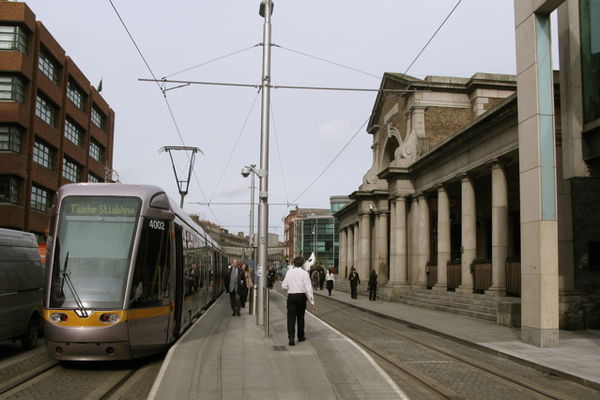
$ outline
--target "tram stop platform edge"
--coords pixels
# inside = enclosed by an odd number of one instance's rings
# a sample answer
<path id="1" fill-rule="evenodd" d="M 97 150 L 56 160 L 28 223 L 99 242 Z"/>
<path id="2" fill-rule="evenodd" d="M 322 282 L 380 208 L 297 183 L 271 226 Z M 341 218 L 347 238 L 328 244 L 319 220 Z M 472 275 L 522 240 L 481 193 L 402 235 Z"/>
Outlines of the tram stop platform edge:
<path id="1" fill-rule="evenodd" d="M 257 326 L 255 315 L 248 315 L 248 308 L 243 308 L 241 317 L 231 315 L 228 295 L 221 296 L 190 328 L 168 352 L 150 393 L 148 399 L 203 399 L 210 398 L 233 399 L 328 399 L 349 398 L 372 399 L 407 399 L 406 395 L 366 352 L 351 340 L 312 314 L 307 311 L 305 319 L 307 340 L 288 347 L 285 297 L 276 291 L 270 291 L 270 336 L 265 338 L 263 326 Z"/>

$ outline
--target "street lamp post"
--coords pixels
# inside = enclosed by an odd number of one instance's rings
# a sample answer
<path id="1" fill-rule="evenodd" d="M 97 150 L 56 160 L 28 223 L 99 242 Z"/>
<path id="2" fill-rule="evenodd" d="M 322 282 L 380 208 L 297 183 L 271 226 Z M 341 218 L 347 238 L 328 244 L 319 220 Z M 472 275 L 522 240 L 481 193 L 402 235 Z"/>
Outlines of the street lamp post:
<path id="1" fill-rule="evenodd" d="M 259 245 L 258 261 L 255 265 L 256 280 L 252 304 L 250 311 L 256 313 L 256 321 L 257 325 L 263 325 L 264 319 L 263 307 L 265 306 L 264 299 L 264 289 L 266 286 L 265 277 L 262 268 L 263 263 L 261 263 L 261 249 Z M 247 177 L 251 175 L 251 199 L 250 204 L 251 208 L 250 213 L 250 232 L 253 260 L 254 258 L 254 250 L 255 242 L 253 237 L 254 235 L 254 192 L 255 188 L 254 177 L 256 175 L 262 180 L 265 175 L 265 171 L 261 169 L 257 171 L 255 163 L 251 165 L 243 167 L 241 171 L 242 176 Z M 260 240 L 261 223 L 260 212 L 259 208 L 259 243 L 263 243 Z"/>
<path id="2" fill-rule="evenodd" d="M 249 232 L 250 256 L 254 264 L 254 267 L 256 271 L 255 251 L 254 240 L 254 209 L 255 187 L 255 174 L 260 176 L 258 171 L 256 171 L 256 164 L 252 164 L 249 166 L 244 166 L 241 173 L 245 178 L 251 173 L 251 184 L 250 207 Z M 256 301 L 258 288 L 256 286 L 252 293 L 251 303 L 250 308 L 250 315 L 254 314 L 256 311 Z"/>

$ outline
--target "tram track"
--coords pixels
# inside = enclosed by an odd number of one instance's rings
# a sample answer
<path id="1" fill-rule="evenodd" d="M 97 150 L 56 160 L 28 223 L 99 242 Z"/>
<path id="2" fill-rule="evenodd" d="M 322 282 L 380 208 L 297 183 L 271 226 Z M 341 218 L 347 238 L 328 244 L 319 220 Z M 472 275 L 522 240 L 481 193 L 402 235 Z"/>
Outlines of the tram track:
<path id="1" fill-rule="evenodd" d="M 530 380 L 515 375 L 489 364 L 484 361 L 472 358 L 458 351 L 443 347 L 419 338 L 412 334 L 403 333 L 400 329 L 389 328 L 392 324 L 406 328 L 416 329 L 400 322 L 374 316 L 364 312 L 359 312 L 355 309 L 332 300 L 327 302 L 327 306 L 332 309 L 328 313 L 316 312 L 318 316 L 353 340 L 379 359 L 399 370 L 418 381 L 444 399 L 464 399 L 464 395 L 450 387 L 435 377 L 424 372 L 413 365 L 418 365 L 416 361 L 410 362 L 402 361 L 399 357 L 380 347 L 373 340 L 374 335 L 366 336 L 356 330 L 352 330 L 338 320 L 358 321 L 369 326 L 368 331 L 376 330 L 391 341 L 401 339 L 428 352 L 433 352 L 453 362 L 461 364 L 479 374 L 485 374 L 492 379 L 513 387 L 524 395 L 524 391 L 530 394 L 529 398 L 537 398 L 561 400 L 574 399 L 580 399 L 578 395 L 573 396 L 550 389 Z M 388 327 L 375 320 L 379 318 L 386 322 Z"/>
<path id="2" fill-rule="evenodd" d="M 141 399 L 147 396 L 163 358 L 153 357 L 145 360 L 138 360 L 119 363 L 61 363 L 52 360 L 48 361 L 29 371 L 15 376 L 0 386 L 0 400 L 9 399 L 35 398 L 54 399 L 110 400 L 122 398 Z"/>
<path id="3" fill-rule="evenodd" d="M 59 363 L 56 361 L 48 361 L 43 363 L 37 367 L 24 373 L 20 375 L 16 376 L 9 380 L 0 384 L 0 398 L 3 398 L 3 394 L 10 391 L 43 374 L 52 369 L 57 367 Z"/>

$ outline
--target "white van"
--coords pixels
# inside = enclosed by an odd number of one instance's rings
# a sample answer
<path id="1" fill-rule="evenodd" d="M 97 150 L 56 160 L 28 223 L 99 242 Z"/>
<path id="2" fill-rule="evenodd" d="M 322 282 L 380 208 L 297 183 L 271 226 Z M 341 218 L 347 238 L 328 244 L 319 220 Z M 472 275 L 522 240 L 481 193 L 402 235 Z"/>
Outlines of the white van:
<path id="1" fill-rule="evenodd" d="M 42 323 L 42 315 L 41 310 L 43 286 L 43 272 L 36 238 L 34 234 L 13 230 L 0 228 L 0 340 L 15 339 L 19 338 L 24 349 L 35 348 Z"/>

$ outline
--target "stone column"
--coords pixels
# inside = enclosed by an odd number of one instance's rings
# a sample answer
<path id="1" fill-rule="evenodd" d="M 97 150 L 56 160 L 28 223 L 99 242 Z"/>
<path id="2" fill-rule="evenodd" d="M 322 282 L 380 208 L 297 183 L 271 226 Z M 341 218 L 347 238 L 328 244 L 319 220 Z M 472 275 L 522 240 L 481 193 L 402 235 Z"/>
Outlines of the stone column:
<path id="1" fill-rule="evenodd" d="M 355 263 L 354 254 L 354 225 L 347 226 L 347 240 L 346 238 L 347 249 L 346 268 L 339 271 L 340 276 L 345 276 L 346 272 L 350 273 L 349 272 L 351 268 Z"/>
<path id="2" fill-rule="evenodd" d="M 347 240 L 348 228 L 346 227 L 347 228 L 343 228 L 340 230 L 339 239 L 339 270 L 344 270 L 347 264 Z"/>
<path id="3" fill-rule="evenodd" d="M 551 61 L 550 10 L 539 8 L 544 3 L 537 0 L 515 0 L 515 26 L 517 54 L 518 112 L 519 167 L 521 235 L 521 273 L 522 291 L 521 338 L 524 342 L 542 347 L 554 347 L 559 345 L 558 241 L 556 170 L 554 115 L 553 75 Z"/>
<path id="4" fill-rule="evenodd" d="M 376 265 L 374 267 L 378 276 L 378 283 L 384 283 L 387 279 L 388 274 L 387 272 L 389 267 L 388 262 L 388 218 L 389 212 L 386 210 L 380 210 L 377 214 L 377 237 L 376 241 L 377 251 Z"/>
<path id="5" fill-rule="evenodd" d="M 361 235 L 360 244 L 360 261 L 358 271 L 361 279 L 365 279 L 368 273 L 370 265 L 371 259 L 370 249 L 371 241 L 371 230 L 370 213 L 359 213 L 360 221 L 360 231 Z"/>
<path id="6" fill-rule="evenodd" d="M 407 250 L 407 231 L 406 208 L 406 197 L 399 197 L 395 199 L 395 217 L 396 221 L 395 228 L 395 234 L 394 238 L 396 251 L 396 265 L 393 282 L 398 284 L 405 285 L 408 283 L 408 273 Z"/>
<path id="7" fill-rule="evenodd" d="M 418 198 L 419 211 L 418 219 L 419 223 L 418 230 L 418 283 L 425 287 L 426 285 L 426 265 L 430 257 L 430 223 L 429 206 L 427 198 L 423 195 L 419 195 Z"/>
<path id="8" fill-rule="evenodd" d="M 450 207 L 448 195 L 443 185 L 439 185 L 437 193 L 438 204 L 437 241 L 438 253 L 437 262 L 438 272 L 437 283 L 432 289 L 442 291 L 447 291 L 447 264 L 450 260 L 451 254 L 451 240 L 450 211 Z"/>
<path id="9" fill-rule="evenodd" d="M 422 288 L 423 286 L 419 280 L 419 272 L 418 268 L 419 256 L 418 246 L 419 222 L 419 213 L 418 200 L 417 196 L 412 196 L 411 200 L 410 217 L 410 248 L 409 252 L 410 266 L 410 278 L 411 286 L 415 288 Z"/>
<path id="10" fill-rule="evenodd" d="M 508 197 L 507 182 L 504 168 L 500 162 L 496 161 L 491 165 L 492 183 L 492 286 L 484 293 L 488 295 L 501 296 L 506 296 L 506 259 L 508 255 Z"/>
<path id="11" fill-rule="evenodd" d="M 472 262 L 476 256 L 476 205 L 474 187 L 471 180 L 467 175 L 463 175 L 461 181 L 461 239 L 462 243 L 461 268 L 462 279 L 461 284 L 455 291 L 459 293 L 473 293 L 473 278 L 470 267 Z"/>
<path id="12" fill-rule="evenodd" d="M 390 212 L 390 227 L 389 234 L 390 236 L 389 240 L 390 244 L 389 249 L 390 254 L 389 259 L 389 279 L 388 283 L 394 282 L 393 276 L 396 272 L 397 266 L 397 252 L 395 236 L 396 236 L 396 223 L 397 225 L 396 211 L 395 198 L 392 198 L 389 204 Z"/>
<path id="13" fill-rule="evenodd" d="M 358 267 L 360 263 L 360 227 L 358 221 L 354 226 L 353 232 L 354 240 L 354 254 L 353 261 L 354 259 L 353 265 L 358 271 Z"/>

